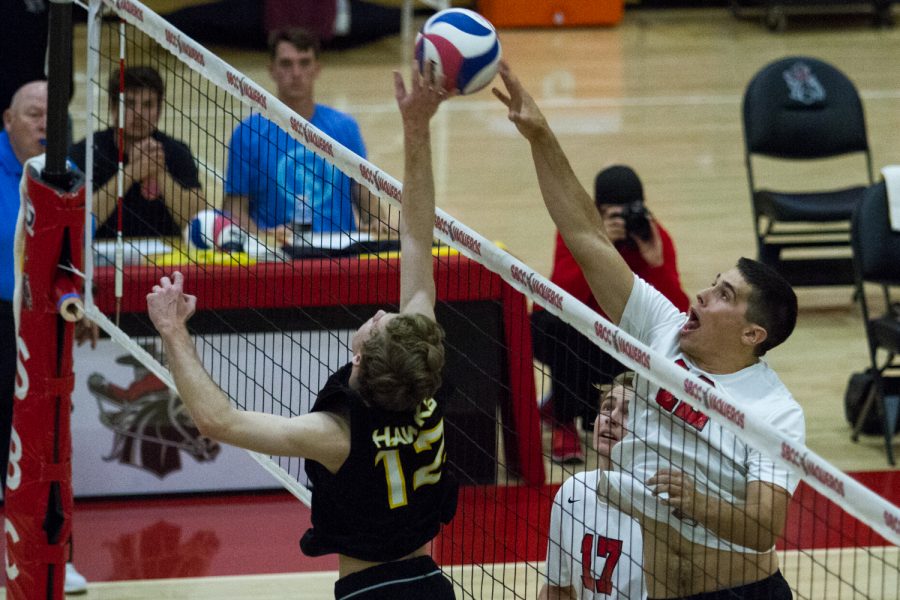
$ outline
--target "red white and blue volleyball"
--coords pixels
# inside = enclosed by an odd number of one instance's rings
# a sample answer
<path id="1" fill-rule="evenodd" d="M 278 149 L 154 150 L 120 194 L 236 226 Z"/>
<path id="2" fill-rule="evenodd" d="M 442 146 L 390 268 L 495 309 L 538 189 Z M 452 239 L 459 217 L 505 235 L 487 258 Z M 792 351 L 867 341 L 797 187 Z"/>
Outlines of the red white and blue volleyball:
<path id="1" fill-rule="evenodd" d="M 191 219 L 185 229 L 185 241 L 188 247 L 203 250 L 222 250 L 228 252 L 243 251 L 247 241 L 247 234 L 234 222 L 229 214 L 220 210 L 211 209 L 198 212 L 196 216 Z"/>
<path id="2" fill-rule="evenodd" d="M 496 75 L 501 57 L 501 49 L 495 28 L 489 21 L 474 11 L 461 8 L 450 8 L 438 12 L 426 21 L 416 38 L 415 55 L 420 72 L 424 72 L 424 66 L 430 61 L 434 63 L 435 74 L 444 75 L 444 86 L 448 91 L 457 90 L 461 94 L 471 94 L 487 86 Z"/>

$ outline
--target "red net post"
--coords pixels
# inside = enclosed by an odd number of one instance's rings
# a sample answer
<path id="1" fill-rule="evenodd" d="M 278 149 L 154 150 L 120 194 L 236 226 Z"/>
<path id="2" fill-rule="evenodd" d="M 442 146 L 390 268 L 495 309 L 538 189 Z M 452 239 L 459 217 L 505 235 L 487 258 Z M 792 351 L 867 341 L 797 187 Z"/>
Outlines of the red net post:
<path id="1" fill-rule="evenodd" d="M 21 305 L 17 341 L 18 353 L 13 422 L 6 494 L 6 549 L 7 599 L 62 599 L 73 503 L 71 479 L 71 433 L 70 428 L 71 394 L 74 382 L 72 352 L 74 329 L 70 311 L 61 315 L 59 307 L 82 287 L 71 272 L 60 268 L 60 264 L 80 270 L 83 262 L 84 188 L 78 179 L 67 193 L 43 181 L 39 173 L 29 166 L 27 173 L 27 198 L 22 199 L 26 210 Z"/>

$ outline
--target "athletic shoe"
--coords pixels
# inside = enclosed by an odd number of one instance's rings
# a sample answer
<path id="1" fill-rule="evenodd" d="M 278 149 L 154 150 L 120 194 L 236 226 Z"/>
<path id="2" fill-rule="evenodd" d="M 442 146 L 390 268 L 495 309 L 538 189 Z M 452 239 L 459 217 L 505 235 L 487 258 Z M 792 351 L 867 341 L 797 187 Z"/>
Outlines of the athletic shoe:
<path id="1" fill-rule="evenodd" d="M 64 590 L 65 594 L 83 594 L 87 592 L 87 581 L 85 577 L 79 573 L 71 562 L 66 563 Z"/>
<path id="2" fill-rule="evenodd" d="M 579 463 L 583 462 L 583 453 L 580 438 L 574 421 L 566 425 L 554 427 L 552 432 L 551 447 L 551 457 L 553 461 L 560 463 Z"/>

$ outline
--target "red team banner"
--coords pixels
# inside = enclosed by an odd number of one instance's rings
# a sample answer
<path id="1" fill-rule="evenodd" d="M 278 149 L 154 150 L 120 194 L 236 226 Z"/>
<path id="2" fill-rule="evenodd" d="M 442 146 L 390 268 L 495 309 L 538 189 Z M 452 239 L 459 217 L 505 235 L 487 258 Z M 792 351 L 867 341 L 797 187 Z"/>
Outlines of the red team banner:
<path id="1" fill-rule="evenodd" d="M 7 599 L 62 598 L 73 505 L 71 478 L 72 449 L 70 428 L 71 394 L 73 388 L 72 349 L 75 313 L 61 313 L 83 287 L 69 268 L 80 271 L 83 265 L 84 187 L 78 182 L 70 193 L 59 190 L 41 181 L 39 171 L 30 163 L 26 168 L 27 197 L 23 198 L 24 216 L 24 256 L 19 293 L 20 310 L 17 333 L 18 358 L 14 397 L 14 410 L 5 505 Z"/>

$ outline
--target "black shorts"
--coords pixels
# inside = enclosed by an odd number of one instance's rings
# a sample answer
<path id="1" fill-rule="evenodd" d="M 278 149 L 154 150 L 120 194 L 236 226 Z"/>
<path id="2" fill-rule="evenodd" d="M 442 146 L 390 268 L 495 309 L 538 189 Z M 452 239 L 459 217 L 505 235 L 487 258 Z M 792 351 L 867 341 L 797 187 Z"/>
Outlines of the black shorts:
<path id="1" fill-rule="evenodd" d="M 335 600 L 395 600 L 401 598 L 405 600 L 451 600 L 455 599 L 452 583 L 444 575 L 430 556 L 424 556 L 405 560 L 386 563 L 345 576 L 335 583 Z"/>
<path id="2" fill-rule="evenodd" d="M 789 586 L 779 570 L 772 575 L 764 579 L 748 584 L 737 587 L 692 595 L 676 600 L 792 600 L 793 596 Z"/>

